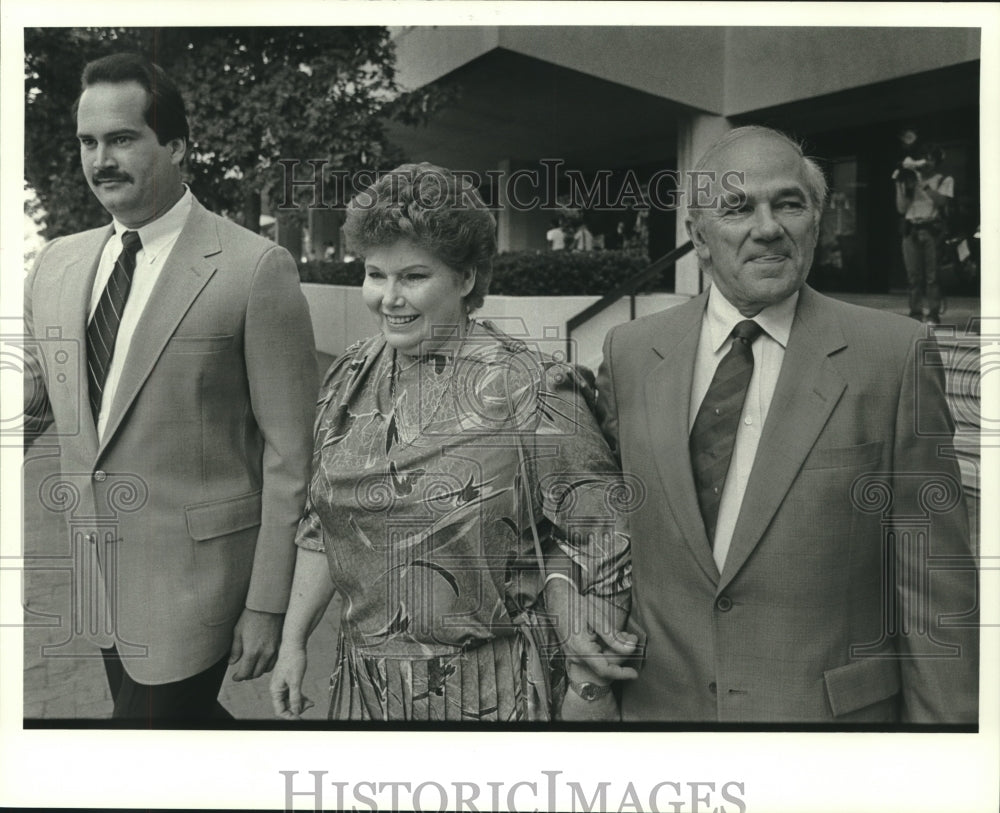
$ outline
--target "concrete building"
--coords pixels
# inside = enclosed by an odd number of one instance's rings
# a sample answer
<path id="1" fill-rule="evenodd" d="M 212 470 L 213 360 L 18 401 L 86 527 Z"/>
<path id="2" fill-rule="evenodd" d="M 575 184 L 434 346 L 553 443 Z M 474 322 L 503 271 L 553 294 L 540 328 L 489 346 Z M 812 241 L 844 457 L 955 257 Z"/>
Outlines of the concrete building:
<path id="1" fill-rule="evenodd" d="M 904 155 L 900 134 L 908 129 L 946 149 L 943 171 L 955 178 L 957 218 L 970 232 L 979 219 L 979 85 L 980 31 L 974 28 L 671 27 L 481 26 L 477 27 L 403 27 L 394 29 L 399 84 L 408 88 L 447 82 L 460 88 L 460 99 L 422 128 L 395 127 L 393 136 L 412 158 L 479 174 L 498 199 L 500 250 L 542 249 L 553 212 L 550 207 L 513 205 L 505 196 L 513 187 L 530 198 L 532 172 L 544 184 L 557 166 L 557 195 L 571 193 L 575 174 L 586 192 L 605 182 L 607 197 L 627 202 L 630 176 L 645 185 L 665 168 L 684 173 L 713 140 L 730 127 L 753 123 L 778 127 L 800 139 L 826 170 L 832 191 L 811 280 L 820 290 L 878 294 L 905 288 L 890 173 Z M 686 238 L 678 212 L 654 206 L 648 216 L 650 257 L 657 258 Z M 636 207 L 605 208 L 586 206 L 594 233 L 610 233 L 619 221 L 634 219 Z M 698 273 L 690 254 L 678 264 L 675 290 L 682 294 L 699 290 Z M 978 294 L 978 282 L 966 280 L 964 294 Z"/>

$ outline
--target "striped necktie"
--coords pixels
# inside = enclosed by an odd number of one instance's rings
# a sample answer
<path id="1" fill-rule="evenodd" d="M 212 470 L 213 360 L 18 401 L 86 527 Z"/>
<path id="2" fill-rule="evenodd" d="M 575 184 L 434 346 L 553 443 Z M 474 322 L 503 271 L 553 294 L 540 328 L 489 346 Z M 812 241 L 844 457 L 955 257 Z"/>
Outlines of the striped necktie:
<path id="1" fill-rule="evenodd" d="M 95 424 L 99 418 L 103 397 L 103 392 L 114 351 L 122 314 L 129 294 L 136 263 L 136 255 L 141 246 L 141 239 L 136 231 L 126 231 L 121 236 L 122 248 L 87 330 L 88 377 L 90 402 Z"/>
<path id="2" fill-rule="evenodd" d="M 732 333 L 733 338 L 731 350 L 719 363 L 704 399 L 698 411 L 689 439 L 690 453 L 698 500 L 709 541 L 713 543 L 722 493 L 731 460 L 740 418 L 754 364 L 751 345 L 763 329 L 753 320 L 744 320 L 737 324 Z"/>

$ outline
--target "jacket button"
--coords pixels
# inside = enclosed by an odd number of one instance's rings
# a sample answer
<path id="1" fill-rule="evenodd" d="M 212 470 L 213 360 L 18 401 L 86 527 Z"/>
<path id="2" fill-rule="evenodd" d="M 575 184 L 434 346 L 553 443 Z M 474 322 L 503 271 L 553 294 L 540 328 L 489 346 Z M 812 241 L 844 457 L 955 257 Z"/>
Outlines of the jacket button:
<path id="1" fill-rule="evenodd" d="M 717 686 L 716 682 L 712 681 L 708 686 L 709 689 L 712 694 L 716 694 L 717 692 Z"/>
<path id="2" fill-rule="evenodd" d="M 96 470 L 93 475 L 93 479 L 98 482 L 102 482 L 106 481 L 107 477 L 107 473 L 102 470 Z"/>
<path id="3" fill-rule="evenodd" d="M 728 612 L 732 607 L 732 603 L 731 599 L 727 596 L 722 596 L 717 599 L 716 606 L 720 611 L 724 612 Z"/>

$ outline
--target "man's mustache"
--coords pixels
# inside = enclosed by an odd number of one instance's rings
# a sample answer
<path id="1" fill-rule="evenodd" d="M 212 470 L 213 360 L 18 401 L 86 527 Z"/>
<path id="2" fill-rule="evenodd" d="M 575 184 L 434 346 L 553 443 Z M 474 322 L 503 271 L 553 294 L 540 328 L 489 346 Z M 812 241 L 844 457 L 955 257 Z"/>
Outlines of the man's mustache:
<path id="1" fill-rule="evenodd" d="M 113 182 L 130 182 L 133 180 L 131 176 L 125 173 L 111 172 L 98 172 L 93 175 L 92 179 L 94 183 Z"/>

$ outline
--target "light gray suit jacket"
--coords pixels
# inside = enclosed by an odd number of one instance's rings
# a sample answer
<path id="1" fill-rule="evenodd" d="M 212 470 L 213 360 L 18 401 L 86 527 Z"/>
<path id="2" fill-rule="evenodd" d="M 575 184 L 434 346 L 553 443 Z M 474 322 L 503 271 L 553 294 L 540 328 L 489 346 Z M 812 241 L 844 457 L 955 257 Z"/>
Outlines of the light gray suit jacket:
<path id="1" fill-rule="evenodd" d="M 626 472 L 640 477 L 648 491 L 642 507 L 631 516 L 634 586 L 632 622 L 648 634 L 647 660 L 637 680 L 623 684 L 623 715 L 626 720 L 716 722 L 976 722 L 978 697 L 977 593 L 959 472 L 951 449 L 953 426 L 943 391 L 944 377 L 935 345 L 912 320 L 838 302 L 803 287 L 782 366 L 723 572 L 718 572 L 699 511 L 688 452 L 689 406 L 695 355 L 707 293 L 672 309 L 614 328 L 607 337 L 598 385 L 602 425 Z"/>
<path id="2" fill-rule="evenodd" d="M 311 452 L 311 431 L 318 381 L 311 321 L 294 262 L 283 248 L 207 211 L 196 201 L 145 308 L 128 352 L 103 437 L 99 443 L 88 402 L 85 321 L 100 254 L 112 232 L 109 226 L 55 240 L 45 247 L 26 283 L 24 311 L 28 335 L 35 338 L 24 383 L 28 431 L 38 433 L 54 420 L 61 447 L 62 484 L 48 483 L 39 498 L 67 513 L 78 596 L 74 628 L 102 647 L 116 642 L 130 676 L 151 685 L 178 680 L 203 670 L 228 654 L 235 622 L 244 608 L 282 613 L 287 605 L 294 559 L 293 537 L 303 505 Z"/>

